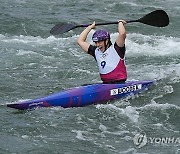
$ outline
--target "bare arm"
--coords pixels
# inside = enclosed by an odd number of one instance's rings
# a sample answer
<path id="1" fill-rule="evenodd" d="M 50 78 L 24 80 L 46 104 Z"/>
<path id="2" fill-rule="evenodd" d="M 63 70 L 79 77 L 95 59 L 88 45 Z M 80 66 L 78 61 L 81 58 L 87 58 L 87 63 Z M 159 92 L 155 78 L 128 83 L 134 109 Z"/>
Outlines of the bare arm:
<path id="1" fill-rule="evenodd" d="M 84 29 L 84 31 L 80 34 L 78 39 L 77 40 L 78 45 L 86 52 L 88 52 L 88 49 L 90 45 L 87 41 L 86 43 L 86 40 L 87 36 L 91 30 L 95 27 L 95 22 L 93 22 L 93 24 L 88 26 L 88 27 Z"/>
<path id="2" fill-rule="evenodd" d="M 126 21 L 122 20 L 120 20 L 118 24 L 118 30 L 119 34 L 116 40 L 116 42 L 119 47 L 123 47 L 125 43 L 126 35 L 126 31 L 124 25 L 125 23 L 126 25 Z"/>

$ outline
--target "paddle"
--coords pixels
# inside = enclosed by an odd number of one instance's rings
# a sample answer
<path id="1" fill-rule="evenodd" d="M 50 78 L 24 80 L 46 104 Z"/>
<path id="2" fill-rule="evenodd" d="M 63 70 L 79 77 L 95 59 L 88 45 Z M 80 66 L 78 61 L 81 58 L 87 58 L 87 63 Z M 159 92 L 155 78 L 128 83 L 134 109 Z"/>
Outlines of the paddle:
<path id="1" fill-rule="evenodd" d="M 167 14 L 164 10 L 156 10 L 154 11 L 149 13 L 141 18 L 137 20 L 130 20 L 125 22 L 129 23 L 138 22 L 152 26 L 159 27 L 164 27 L 168 25 L 169 23 L 169 18 Z M 55 25 L 50 31 L 51 34 L 55 35 L 62 34 L 76 28 L 81 27 L 86 27 L 90 25 L 90 24 L 83 25 L 79 25 L 66 23 L 62 23 Z M 102 25 L 117 24 L 118 24 L 118 21 L 114 21 L 116 22 L 99 23 L 96 24 L 96 26 Z"/>

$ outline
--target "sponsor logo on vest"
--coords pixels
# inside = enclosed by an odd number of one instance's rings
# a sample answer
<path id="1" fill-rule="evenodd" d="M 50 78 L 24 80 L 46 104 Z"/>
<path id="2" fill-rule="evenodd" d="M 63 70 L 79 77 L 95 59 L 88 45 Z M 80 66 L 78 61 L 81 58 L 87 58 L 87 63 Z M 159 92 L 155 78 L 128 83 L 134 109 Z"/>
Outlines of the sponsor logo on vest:
<path id="1" fill-rule="evenodd" d="M 102 59 L 106 59 L 104 58 L 109 54 L 107 53 L 103 53 L 100 58 Z"/>
<path id="2" fill-rule="evenodd" d="M 137 84 L 139 85 L 132 85 L 120 88 L 110 90 L 110 95 L 112 96 L 125 93 L 132 92 L 137 91 L 135 90 L 140 90 L 142 88 L 142 84 Z"/>

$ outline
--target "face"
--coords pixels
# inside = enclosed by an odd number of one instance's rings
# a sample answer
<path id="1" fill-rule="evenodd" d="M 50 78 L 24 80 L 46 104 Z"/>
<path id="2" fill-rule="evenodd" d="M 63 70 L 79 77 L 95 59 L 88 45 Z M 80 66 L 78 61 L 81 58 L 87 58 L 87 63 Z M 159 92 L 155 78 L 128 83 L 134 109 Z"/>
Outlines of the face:
<path id="1" fill-rule="evenodd" d="M 107 46 L 108 40 L 104 41 L 105 40 L 101 41 L 95 42 L 96 46 L 103 52 L 106 50 L 105 47 L 106 44 Z"/>

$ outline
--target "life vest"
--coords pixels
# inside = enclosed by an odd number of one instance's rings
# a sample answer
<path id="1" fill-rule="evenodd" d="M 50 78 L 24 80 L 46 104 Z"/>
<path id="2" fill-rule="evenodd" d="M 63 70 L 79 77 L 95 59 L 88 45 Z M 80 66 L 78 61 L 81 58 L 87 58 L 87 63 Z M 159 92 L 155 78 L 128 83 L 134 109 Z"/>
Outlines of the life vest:
<path id="1" fill-rule="evenodd" d="M 125 59 L 120 58 L 120 57 L 114 47 L 114 45 L 111 45 L 105 52 L 101 52 L 100 49 L 96 48 L 95 52 L 95 56 L 98 64 L 101 80 L 104 82 L 108 82 L 115 81 L 123 80 L 127 79 L 127 73 L 125 63 Z"/>

